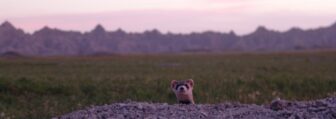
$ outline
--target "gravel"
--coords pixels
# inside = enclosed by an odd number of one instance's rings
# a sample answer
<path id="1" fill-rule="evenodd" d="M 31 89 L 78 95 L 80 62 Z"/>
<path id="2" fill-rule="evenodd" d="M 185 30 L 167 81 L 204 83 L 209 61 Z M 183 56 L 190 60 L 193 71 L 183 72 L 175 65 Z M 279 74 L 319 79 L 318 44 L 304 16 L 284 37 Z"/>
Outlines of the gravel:
<path id="1" fill-rule="evenodd" d="M 52 119 L 132 119 L 136 118 L 147 119 L 169 119 L 173 118 L 194 119 L 205 119 L 203 118 L 220 119 L 224 118 L 227 119 L 267 119 L 271 118 L 278 119 L 336 119 L 336 97 L 327 98 L 313 101 L 297 101 L 275 100 L 270 104 L 263 105 L 247 104 L 232 103 L 212 104 L 204 104 L 186 105 L 178 104 L 170 105 L 166 103 L 157 103 L 135 102 L 116 103 L 109 105 L 97 106 L 93 106 L 89 108 L 77 111 L 58 117 Z"/>

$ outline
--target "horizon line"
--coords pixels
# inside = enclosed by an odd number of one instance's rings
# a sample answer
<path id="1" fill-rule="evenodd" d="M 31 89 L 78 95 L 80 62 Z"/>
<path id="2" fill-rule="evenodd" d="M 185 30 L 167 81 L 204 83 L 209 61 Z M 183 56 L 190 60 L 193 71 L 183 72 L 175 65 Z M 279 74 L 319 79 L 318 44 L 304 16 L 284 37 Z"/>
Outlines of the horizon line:
<path id="1" fill-rule="evenodd" d="M 156 28 L 149 29 L 141 31 L 127 31 L 120 27 L 117 28 L 113 30 L 110 30 L 106 29 L 106 27 L 100 23 L 98 23 L 90 30 L 85 30 L 81 31 L 81 30 L 70 29 L 66 30 L 61 28 L 55 27 L 51 27 L 47 25 L 45 25 L 42 27 L 38 29 L 31 32 L 28 32 L 24 29 L 16 26 L 11 22 L 8 20 L 4 20 L 0 25 L 1 26 L 3 26 L 3 24 L 8 23 L 14 27 L 16 29 L 22 30 L 23 32 L 27 34 L 31 34 L 31 35 L 46 28 L 49 29 L 62 31 L 69 32 L 78 32 L 82 34 L 88 33 L 93 31 L 94 30 L 98 27 L 102 27 L 103 28 L 105 32 L 115 32 L 120 30 L 126 33 L 130 33 L 139 34 L 152 31 L 157 31 L 161 34 L 165 35 L 166 34 L 180 34 L 184 35 L 193 34 L 197 34 L 209 32 L 225 34 L 232 34 L 232 33 L 238 36 L 244 36 L 255 33 L 258 29 L 266 29 L 267 31 L 271 31 L 281 33 L 287 32 L 294 29 L 303 30 L 303 31 L 312 30 L 323 28 L 327 28 L 329 27 L 336 26 L 336 21 L 328 25 L 320 25 L 315 27 L 307 28 L 303 28 L 295 26 L 289 27 L 288 29 L 284 30 L 278 30 L 270 28 L 269 28 L 265 25 L 258 25 L 254 30 L 244 34 L 241 34 L 237 35 L 237 33 L 233 29 L 228 32 L 226 32 L 214 30 L 209 29 L 209 30 L 198 31 L 182 32 L 178 32 L 170 31 L 162 32 L 160 29 Z"/>

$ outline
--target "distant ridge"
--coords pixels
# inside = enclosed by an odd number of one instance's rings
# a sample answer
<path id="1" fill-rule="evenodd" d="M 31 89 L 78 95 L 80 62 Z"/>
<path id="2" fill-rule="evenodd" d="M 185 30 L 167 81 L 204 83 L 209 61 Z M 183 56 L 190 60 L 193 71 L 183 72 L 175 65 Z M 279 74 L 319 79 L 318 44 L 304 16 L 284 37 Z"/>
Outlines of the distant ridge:
<path id="1" fill-rule="evenodd" d="M 14 27 L 10 22 L 6 21 L 0 25 L 0 55 L 10 52 L 14 52 L 18 54 L 37 56 L 71 55 L 122 54 L 136 54 L 171 53 L 197 53 L 201 52 L 208 53 L 245 52 L 273 52 L 315 50 L 336 49 L 336 23 L 328 27 L 323 27 L 314 29 L 304 30 L 297 28 L 293 28 L 285 32 L 281 32 L 270 30 L 263 26 L 258 27 L 254 32 L 247 35 L 237 36 L 233 30 L 229 33 L 224 33 L 209 31 L 199 33 L 179 34 L 173 34 L 171 33 L 163 34 L 159 31 L 155 29 L 141 33 L 128 33 L 120 29 L 113 31 L 106 31 L 104 27 L 98 24 L 92 31 L 84 33 L 73 31 L 63 31 L 63 30 L 45 27 L 31 34 L 26 33 L 22 30 Z"/>
<path id="2" fill-rule="evenodd" d="M 2 58 L 8 58 L 12 59 L 19 58 L 23 58 L 24 56 L 18 53 L 9 51 L 8 52 L 2 53 L 0 56 Z"/>

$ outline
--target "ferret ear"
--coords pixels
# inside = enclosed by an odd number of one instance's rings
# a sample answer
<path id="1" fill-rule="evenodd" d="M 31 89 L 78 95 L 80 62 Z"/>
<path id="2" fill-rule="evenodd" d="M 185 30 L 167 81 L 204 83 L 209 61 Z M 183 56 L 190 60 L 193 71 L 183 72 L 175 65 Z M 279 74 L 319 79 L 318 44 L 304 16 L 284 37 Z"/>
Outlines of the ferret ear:
<path id="1" fill-rule="evenodd" d="M 193 87 L 194 85 L 194 81 L 192 79 L 188 79 L 187 82 L 188 83 Z"/>
<path id="2" fill-rule="evenodd" d="M 172 80 L 171 83 L 171 88 L 174 88 L 177 82 L 176 80 Z"/>

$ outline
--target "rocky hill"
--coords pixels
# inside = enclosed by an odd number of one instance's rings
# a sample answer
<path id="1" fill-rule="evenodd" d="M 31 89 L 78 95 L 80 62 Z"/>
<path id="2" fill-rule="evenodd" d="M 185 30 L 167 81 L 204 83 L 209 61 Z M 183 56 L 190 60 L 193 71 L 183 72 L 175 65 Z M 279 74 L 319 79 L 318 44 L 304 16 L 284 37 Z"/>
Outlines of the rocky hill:
<path id="1" fill-rule="evenodd" d="M 65 55 L 84 55 L 105 54 L 109 54 L 158 53 L 183 53 L 206 52 L 222 53 L 229 52 L 269 52 L 288 51 L 326 49 L 336 49 L 336 23 L 328 27 L 324 27 L 313 29 L 303 30 L 299 28 L 293 28 L 284 32 L 273 31 L 261 26 L 256 29 L 256 31 L 250 34 L 241 36 L 236 35 L 233 31 L 229 33 L 224 33 L 209 31 L 198 33 L 180 34 L 166 33 L 164 34 L 157 30 L 152 30 L 141 33 L 128 33 L 120 29 L 113 31 L 106 31 L 103 26 L 97 25 L 92 31 L 83 33 L 75 31 L 66 31 L 45 27 L 31 34 L 26 33 L 22 30 L 14 27 L 10 22 L 6 21 L 0 25 L 0 54 L 5 54 L 8 52 L 15 52 L 18 54 L 40 56 Z"/>

